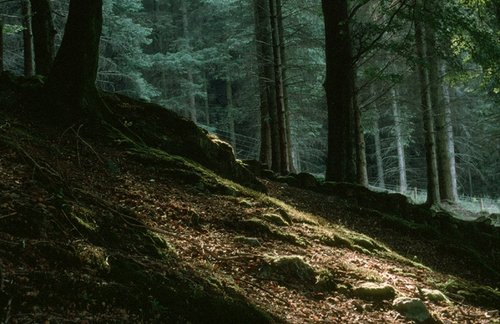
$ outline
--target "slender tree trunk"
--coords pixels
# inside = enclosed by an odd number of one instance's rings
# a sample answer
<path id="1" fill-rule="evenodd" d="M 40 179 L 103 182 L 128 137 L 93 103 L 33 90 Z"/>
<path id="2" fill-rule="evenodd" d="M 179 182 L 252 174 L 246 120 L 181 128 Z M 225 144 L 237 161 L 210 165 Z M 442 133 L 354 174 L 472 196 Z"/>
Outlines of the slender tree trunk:
<path id="1" fill-rule="evenodd" d="M 322 8 L 324 16 L 325 26 L 326 61 L 326 75 L 325 86 L 328 110 L 328 152 L 327 159 L 326 180 L 332 181 L 356 183 L 356 166 L 354 144 L 355 133 L 353 129 L 354 123 L 353 94 L 354 73 L 352 49 L 350 31 L 348 20 L 348 6 L 346 0 L 338 1 L 322 0 Z"/>
<path id="2" fill-rule="evenodd" d="M 205 85 L 205 98 L 204 102 L 205 114 L 205 123 L 208 127 L 210 124 L 211 120 L 210 120 L 209 93 L 209 85 L 208 76 L 206 73 L 205 78 L 206 78 Z"/>
<path id="3" fill-rule="evenodd" d="M 269 161 L 267 163 L 274 171 L 279 172 L 281 164 L 280 157 L 279 126 L 278 120 L 274 72 L 273 55 L 270 25 L 269 5 L 267 0 L 254 0 L 257 53 L 257 57 L 259 72 L 259 81 L 261 109 L 261 145 L 260 154 L 261 162 Z"/>
<path id="4" fill-rule="evenodd" d="M 376 101 L 373 101 L 373 110 L 375 113 L 375 117 L 373 121 L 374 142 L 375 146 L 375 152 L 377 171 L 377 185 L 382 188 L 385 188 L 385 179 L 382 152 L 380 136 L 379 117 L 380 119 L 378 108 Z M 372 85 L 370 88 L 371 97 L 374 98 L 376 97 L 375 87 Z"/>
<path id="5" fill-rule="evenodd" d="M 35 70 L 38 75 L 48 75 L 54 60 L 55 50 L 55 44 L 54 46 L 56 32 L 53 21 L 52 14 L 52 8 L 50 0 L 30 0 L 33 14 L 32 22 L 34 43 L 35 65 Z"/>
<path id="6" fill-rule="evenodd" d="M 296 172 L 294 160 L 294 150 L 292 137 L 289 100 L 288 96 L 287 75 L 287 59 L 285 41 L 285 35 L 281 0 L 276 0 L 277 15 L 277 19 L 279 36 L 279 40 L 282 72 L 283 87 L 283 91 L 285 114 L 285 129 L 286 127 L 287 144 L 288 166 L 290 172 Z"/>
<path id="7" fill-rule="evenodd" d="M 355 87 L 355 83 L 353 81 L 353 98 L 354 120 L 355 139 L 356 141 L 355 145 L 356 151 L 356 163 L 357 183 L 363 186 L 368 187 L 368 177 L 366 157 L 366 146 L 363 128 L 362 125 L 360 108 L 358 104 L 356 91 Z"/>
<path id="8" fill-rule="evenodd" d="M 407 190 L 407 181 L 406 162 L 404 144 L 402 132 L 401 119 L 401 115 L 399 106 L 398 101 L 398 96 L 396 88 L 393 87 L 391 90 L 392 110 L 394 121 L 394 127 L 396 139 L 396 144 L 398 160 L 399 180 L 399 192 L 404 194 Z"/>
<path id="9" fill-rule="evenodd" d="M 85 116 L 97 116 L 102 103 L 95 84 L 97 74 L 99 55 L 99 44 L 102 27 L 102 0 L 70 0 L 69 13 L 62 42 L 47 80 L 46 86 L 47 94 L 62 103 L 61 108 L 72 117 Z"/>
<path id="10" fill-rule="evenodd" d="M 415 28 L 415 36 L 417 57 L 419 61 L 417 66 L 420 84 L 421 102 L 421 107 L 423 115 L 423 119 L 425 139 L 425 144 L 427 171 L 427 203 L 430 205 L 439 204 L 440 200 L 437 161 L 436 156 L 432 110 L 430 101 L 429 86 L 429 76 L 425 66 L 426 60 L 425 54 L 426 52 L 425 47 L 424 30 L 422 25 L 418 18 L 414 20 Z M 416 9 L 418 10 L 422 8 L 422 0 L 416 0 Z"/>
<path id="11" fill-rule="evenodd" d="M 4 37 L 3 33 L 4 27 L 4 22 L 3 17 L 0 17 L 0 75 L 4 70 L 4 47 L 3 43 Z"/>
<path id="12" fill-rule="evenodd" d="M 458 201 L 458 191 L 456 169 L 456 167 L 454 137 L 451 108 L 450 99 L 449 87 L 442 82 L 442 90 L 444 101 L 444 105 L 446 136 L 446 141 L 447 151 L 449 155 L 450 159 L 450 168 L 451 184 L 453 196 L 453 201 Z M 441 75 L 443 78 L 446 73 L 446 66 L 444 61 L 441 66 Z"/>
<path id="13" fill-rule="evenodd" d="M 34 75 L 33 49 L 33 37 L 31 21 L 32 12 L 31 11 L 31 6 L 29 0 L 22 0 L 22 11 L 23 23 L 24 31 L 23 29 L 24 52 L 24 75 L 28 77 Z"/>
<path id="14" fill-rule="evenodd" d="M 233 98 L 232 83 L 229 77 L 227 77 L 226 84 L 227 109 L 228 126 L 229 130 L 231 144 L 233 148 L 234 153 L 236 154 L 236 142 L 235 127 L 234 114 L 233 116 L 234 107 Z"/>
<path id="15" fill-rule="evenodd" d="M 279 142 L 280 166 L 278 171 L 282 174 L 287 174 L 289 171 L 288 139 L 286 125 L 286 117 L 284 93 L 284 88 L 282 70 L 282 60 L 281 62 L 282 55 L 280 49 L 278 15 L 276 5 L 276 0 L 269 0 L 269 7 L 271 27 L 271 35 L 273 54 L 274 69 L 275 89 L 276 93 L 277 113 L 278 122 Z"/>
<path id="16" fill-rule="evenodd" d="M 188 118 L 194 122 L 197 122 L 196 102 L 194 94 L 191 89 L 194 83 L 194 79 L 193 74 L 190 67 L 188 67 L 187 77 L 187 81 L 189 85 L 188 94 Z M 183 36 L 185 39 L 185 43 L 184 45 L 187 50 L 191 50 L 191 47 L 189 39 L 189 24 L 187 10 L 186 1 L 181 1 L 182 23 Z"/>
<path id="17" fill-rule="evenodd" d="M 380 135 L 379 123 L 378 118 L 378 113 L 377 115 L 373 122 L 374 134 L 375 154 L 376 158 L 377 174 L 377 183 L 378 187 L 383 188 L 385 188 L 385 180 L 383 160 L 382 153 Z"/>

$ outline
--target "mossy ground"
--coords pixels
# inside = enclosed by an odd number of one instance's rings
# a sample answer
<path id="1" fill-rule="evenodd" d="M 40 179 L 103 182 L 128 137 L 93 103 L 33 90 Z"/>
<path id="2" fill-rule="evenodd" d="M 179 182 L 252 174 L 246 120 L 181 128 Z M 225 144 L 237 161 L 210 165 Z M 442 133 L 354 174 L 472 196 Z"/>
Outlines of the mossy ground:
<path id="1" fill-rule="evenodd" d="M 343 201 L 271 182 L 266 183 L 271 197 L 221 177 L 221 170 L 209 170 L 193 156 L 192 147 L 184 152 L 177 142 L 186 130 L 169 131 L 159 126 L 162 118 L 170 118 L 170 113 L 155 115 L 155 126 L 142 142 L 135 137 L 143 126 L 141 119 L 146 109 L 136 102 L 114 98 L 119 107 L 132 109 L 135 113 L 125 118 L 135 126 L 130 132 L 104 127 L 99 134 L 85 127 L 57 128 L 8 110 L 0 110 L 0 290 L 0 315 L 17 321 L 170 322 L 214 323 L 317 322 L 337 323 L 369 320 L 375 322 L 405 322 L 392 307 L 391 302 L 371 303 L 354 297 L 351 290 L 361 282 L 371 281 L 391 284 L 402 294 L 419 297 L 419 288 L 437 288 L 448 294 L 453 305 L 429 304 L 432 313 L 443 321 L 460 322 L 474 320 L 486 322 L 499 318 L 493 311 L 496 291 L 487 280 L 479 280 L 483 266 L 469 268 L 472 273 L 460 272 L 448 251 L 426 255 L 431 244 L 412 236 L 401 238 L 400 228 L 379 222 L 379 218 Z M 261 276 L 270 259 L 304 261 L 316 271 L 303 271 L 293 280 Z M 250 236 L 259 240 L 259 245 L 248 244 L 236 238 Z M 270 214 L 281 216 L 287 225 L 275 223 L 276 219 L 263 217 Z M 431 256 L 447 262 L 436 268 Z M 416 264 L 417 260 L 439 271 Z M 166 142 L 157 142 L 166 132 Z M 234 178 L 244 180 L 244 174 Z"/>

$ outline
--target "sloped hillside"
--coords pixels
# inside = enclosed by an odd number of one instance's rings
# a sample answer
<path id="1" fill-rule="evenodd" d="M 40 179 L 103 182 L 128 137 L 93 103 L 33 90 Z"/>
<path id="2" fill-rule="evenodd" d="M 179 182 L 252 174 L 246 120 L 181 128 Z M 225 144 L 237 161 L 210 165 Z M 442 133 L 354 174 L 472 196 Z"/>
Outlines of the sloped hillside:
<path id="1" fill-rule="evenodd" d="M 123 98 L 109 97 L 107 101 L 121 119 L 119 123 L 91 127 L 86 124 L 60 127 L 51 123 L 49 114 L 35 114 L 37 84 L 8 81 L 0 87 L 0 321 L 21 323 L 30 322 L 261 323 L 285 322 L 290 323 L 396 323 L 419 322 L 486 323 L 499 321 L 500 294 L 494 276 L 500 269 L 486 259 L 492 250 L 474 252 L 480 263 L 475 267 L 463 268 L 447 249 L 427 251 L 439 238 L 422 238 L 403 231 L 398 242 L 398 227 L 374 221 L 373 211 L 349 200 L 293 187 L 283 183 L 257 179 L 233 157 L 225 144 L 211 139 L 192 124 L 156 107 Z M 413 226 L 409 219 L 399 229 Z M 389 220 L 399 216 L 387 212 Z"/>

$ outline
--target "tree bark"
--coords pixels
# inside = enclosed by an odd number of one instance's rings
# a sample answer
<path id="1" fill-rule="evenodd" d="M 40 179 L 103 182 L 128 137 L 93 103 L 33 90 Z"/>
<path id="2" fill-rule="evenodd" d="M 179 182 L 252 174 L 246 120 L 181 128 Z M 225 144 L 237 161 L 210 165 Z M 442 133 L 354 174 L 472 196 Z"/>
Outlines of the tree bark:
<path id="1" fill-rule="evenodd" d="M 3 33 L 4 27 L 4 22 L 3 17 L 0 17 L 0 75 L 4 70 L 4 44 L 3 46 L 4 41 L 4 37 Z"/>
<path id="2" fill-rule="evenodd" d="M 227 109 L 227 113 L 228 125 L 230 137 L 231 145 L 233 148 L 234 153 L 236 154 L 236 145 L 235 124 L 233 112 L 234 110 L 233 98 L 232 83 L 229 77 L 227 77 L 226 84 Z"/>
<path id="3" fill-rule="evenodd" d="M 21 10 L 22 10 L 23 24 L 24 29 L 23 31 L 24 53 L 24 75 L 29 77 L 34 75 L 33 48 L 33 37 L 31 19 L 32 14 L 31 7 L 29 0 L 23 0 Z"/>
<path id="4" fill-rule="evenodd" d="M 407 181 L 406 162 L 404 144 L 402 132 L 401 121 L 401 114 L 398 102 L 398 94 L 396 88 L 392 87 L 391 92 L 392 106 L 392 110 L 394 121 L 394 127 L 396 139 L 396 144 L 398 160 L 399 180 L 399 192 L 404 194 L 407 190 Z"/>
<path id="5" fill-rule="evenodd" d="M 354 128 L 353 90 L 354 78 L 354 70 L 350 30 L 348 22 L 348 8 L 346 0 L 322 0 L 322 8 L 324 16 L 325 26 L 326 61 L 326 75 L 325 86 L 328 110 L 328 149 L 326 173 L 326 180 L 331 181 L 356 183 L 356 166 L 354 144 L 355 133 Z"/>
<path id="6" fill-rule="evenodd" d="M 255 22 L 255 29 L 257 52 L 257 61 L 259 73 L 260 108 L 261 112 L 261 137 L 260 160 L 270 166 L 274 171 L 279 172 L 281 164 L 279 150 L 280 149 L 277 113 L 277 107 L 274 74 L 274 69 L 270 23 L 269 6 L 267 0 L 254 0 Z"/>
<path id="7" fill-rule="evenodd" d="M 449 87 L 442 82 L 441 81 L 442 88 L 442 92 L 444 101 L 444 105 L 446 141 L 447 152 L 449 156 L 450 167 L 451 187 L 453 197 L 453 201 L 458 201 L 458 190 L 457 181 L 456 166 L 455 153 L 454 134 L 453 129 L 451 108 L 450 99 Z M 446 66 L 444 62 L 443 62 L 440 69 L 441 71 L 441 78 L 445 77 L 446 71 Z"/>
<path id="8" fill-rule="evenodd" d="M 375 152 L 377 171 L 377 185 L 382 188 L 385 188 L 385 179 L 382 152 L 380 136 L 379 117 L 380 119 L 378 107 L 375 100 L 373 103 L 373 109 L 375 113 L 375 117 L 373 121 L 374 142 L 375 146 Z M 371 97 L 375 99 L 376 93 L 373 84 L 370 88 Z"/>
<path id="9" fill-rule="evenodd" d="M 355 83 L 353 81 L 353 96 L 354 122 L 355 137 L 356 163 L 357 183 L 363 186 L 368 187 L 368 177 L 366 157 L 366 146 L 362 124 L 361 117 L 361 112 L 360 108 L 358 104 L 356 91 L 355 87 Z"/>
<path id="10" fill-rule="evenodd" d="M 53 21 L 51 2 L 48 0 L 30 0 L 33 14 L 32 22 L 33 30 L 34 49 L 35 59 L 35 70 L 37 75 L 48 75 L 53 63 L 55 53 L 55 49 L 54 45 L 56 32 Z"/>
<path id="11" fill-rule="evenodd" d="M 271 37 L 273 54 L 274 70 L 275 89 L 277 116 L 277 124 L 279 136 L 279 146 L 280 162 L 279 171 L 281 174 L 285 174 L 289 173 L 289 157 L 288 138 L 286 126 L 286 117 L 284 93 L 284 88 L 282 70 L 282 63 L 281 59 L 282 57 L 279 36 L 279 26 L 276 0 L 269 0 L 269 6 L 271 29 Z"/>
<path id="12" fill-rule="evenodd" d="M 440 200 L 438 172 L 435 146 L 434 129 L 431 102 L 430 103 L 429 82 L 429 76 L 426 67 L 424 29 L 419 19 L 415 19 L 414 24 L 415 32 L 416 52 L 418 61 L 417 66 L 420 86 L 421 102 L 421 106 L 423 117 L 425 140 L 425 145 L 427 173 L 427 204 L 431 205 L 435 204 L 439 204 Z M 416 10 L 422 10 L 422 0 L 416 0 Z M 414 16 L 419 16 L 418 14 Z"/>
<path id="13" fill-rule="evenodd" d="M 279 40 L 282 72 L 283 91 L 285 114 L 285 129 L 286 127 L 287 145 L 288 165 L 290 173 L 296 172 L 296 169 L 294 161 L 294 148 L 292 138 L 291 126 L 290 113 L 290 109 L 288 97 L 287 76 L 287 59 L 285 41 L 285 34 L 283 18 L 282 7 L 282 0 L 276 0 L 277 15 L 277 19 L 279 36 Z"/>
<path id="14" fill-rule="evenodd" d="M 193 92 L 191 89 L 194 83 L 194 79 L 193 74 L 190 67 L 188 67 L 187 76 L 187 82 L 189 83 L 188 96 L 188 112 L 187 117 L 191 120 L 196 123 L 197 121 L 196 100 Z M 190 42 L 189 37 L 189 23 L 188 19 L 186 1 L 181 1 L 182 25 L 183 34 L 184 40 L 184 46 L 186 50 L 191 50 Z"/>
<path id="15" fill-rule="evenodd" d="M 78 112 L 84 117 L 99 115 L 99 109 L 102 103 L 95 84 L 97 74 L 99 55 L 99 45 L 102 26 L 102 0 L 70 0 L 69 13 L 62 42 L 47 80 L 46 87 L 48 95 L 61 102 L 61 108 L 72 117 L 78 117 Z"/>

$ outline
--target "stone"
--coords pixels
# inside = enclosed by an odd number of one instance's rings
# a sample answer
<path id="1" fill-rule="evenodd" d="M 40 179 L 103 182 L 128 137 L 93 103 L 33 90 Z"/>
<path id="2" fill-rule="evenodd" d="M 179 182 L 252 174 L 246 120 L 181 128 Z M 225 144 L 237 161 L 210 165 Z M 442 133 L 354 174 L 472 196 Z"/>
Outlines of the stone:
<path id="1" fill-rule="evenodd" d="M 421 291 L 423 295 L 428 300 L 434 302 L 450 302 L 448 298 L 440 291 L 438 290 L 427 289 L 423 288 L 425 289 L 421 289 Z"/>
<path id="2" fill-rule="evenodd" d="M 366 282 L 361 284 L 353 289 L 353 294 L 357 297 L 362 299 L 378 301 L 386 300 L 394 298 L 396 293 L 394 288 L 387 284 L 382 284 L 370 282 Z"/>
<path id="3" fill-rule="evenodd" d="M 318 180 L 311 174 L 302 172 L 294 176 L 297 180 L 297 184 L 296 185 L 301 188 L 310 189 L 316 188 L 319 184 Z"/>
<path id="4" fill-rule="evenodd" d="M 431 318 L 431 316 L 425 304 L 421 300 L 417 298 L 403 297 L 398 297 L 393 302 L 393 307 L 401 314 L 408 319 L 418 322 L 423 322 Z"/>
<path id="5" fill-rule="evenodd" d="M 270 258 L 267 265 L 262 270 L 262 274 L 266 277 L 272 277 L 277 276 L 281 277 L 286 280 L 290 280 L 290 279 L 299 281 L 304 282 L 314 283 L 316 280 L 316 272 L 301 256 L 293 255 L 288 256 L 283 256 Z"/>

